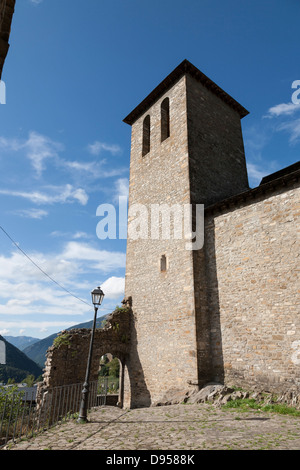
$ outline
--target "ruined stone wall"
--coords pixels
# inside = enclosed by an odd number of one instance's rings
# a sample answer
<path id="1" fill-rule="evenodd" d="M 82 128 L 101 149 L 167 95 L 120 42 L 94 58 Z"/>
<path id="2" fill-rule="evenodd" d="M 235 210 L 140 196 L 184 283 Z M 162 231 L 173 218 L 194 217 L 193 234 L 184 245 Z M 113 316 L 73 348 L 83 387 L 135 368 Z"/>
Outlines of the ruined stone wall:
<path id="1" fill-rule="evenodd" d="M 39 388 L 46 390 L 59 386 L 75 384 L 83 384 L 85 378 L 91 335 L 91 329 L 74 329 L 61 332 L 55 340 L 52 346 L 48 349 L 43 378 L 43 382 Z M 90 381 L 95 381 L 98 377 L 100 357 L 109 352 L 118 358 L 121 364 L 121 376 L 128 356 L 130 340 L 131 309 L 126 307 L 117 310 L 107 317 L 107 321 L 103 329 L 95 329 L 94 343 L 91 366 Z M 123 393 L 122 384 L 120 385 L 120 393 Z"/>
<path id="2" fill-rule="evenodd" d="M 205 251 L 202 255 L 205 262 L 205 276 L 202 283 L 206 287 L 211 337 L 211 380 L 245 386 L 258 386 L 263 389 L 276 392 L 292 390 L 300 392 L 300 345 L 299 220 L 299 180 L 295 179 L 265 193 L 261 191 L 246 200 L 226 205 L 214 211 L 209 211 L 206 216 Z"/>

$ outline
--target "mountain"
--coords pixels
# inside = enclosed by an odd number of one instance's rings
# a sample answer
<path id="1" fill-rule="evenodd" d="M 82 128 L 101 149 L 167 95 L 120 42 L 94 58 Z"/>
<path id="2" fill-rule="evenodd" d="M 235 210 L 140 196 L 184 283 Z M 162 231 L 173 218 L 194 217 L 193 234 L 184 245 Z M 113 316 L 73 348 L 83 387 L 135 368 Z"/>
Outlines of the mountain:
<path id="1" fill-rule="evenodd" d="M 54 340 L 59 333 L 54 334 L 49 336 L 32 344 L 25 348 L 23 352 L 30 358 L 38 364 L 39 366 L 44 367 L 46 356 L 47 349 L 52 346 Z M 68 331 L 73 329 L 82 328 L 92 328 L 93 320 L 88 322 L 82 323 L 71 327 L 65 330 Z M 104 320 L 106 319 L 107 315 L 98 318 L 96 322 L 96 328 L 101 328 Z"/>
<path id="2" fill-rule="evenodd" d="M 26 356 L 26 354 L 10 343 L 4 338 L 0 335 L 0 340 L 4 341 L 6 350 L 6 364 L 0 364 L 0 382 L 6 383 L 9 378 L 14 378 L 16 382 L 21 382 L 29 375 L 34 375 L 35 378 L 38 378 L 43 372 L 41 367 L 35 362 L 31 359 Z"/>
<path id="3" fill-rule="evenodd" d="M 4 336 L 4 340 L 5 339 L 10 343 L 16 347 L 20 350 L 23 351 L 25 348 L 34 343 L 40 341 L 40 339 L 26 336 L 16 336 L 18 337 L 10 336 Z"/>

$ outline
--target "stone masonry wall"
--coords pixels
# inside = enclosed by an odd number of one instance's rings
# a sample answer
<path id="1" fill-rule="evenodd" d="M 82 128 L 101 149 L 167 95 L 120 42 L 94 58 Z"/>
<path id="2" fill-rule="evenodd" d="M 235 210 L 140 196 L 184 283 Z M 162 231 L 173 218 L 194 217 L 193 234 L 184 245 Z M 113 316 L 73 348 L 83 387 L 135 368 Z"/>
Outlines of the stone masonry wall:
<path id="1" fill-rule="evenodd" d="M 279 392 L 291 390 L 300 393 L 300 341 L 299 226 L 299 183 L 295 182 L 288 187 L 283 186 L 253 199 L 238 203 L 230 209 L 225 208 L 216 213 L 208 213 L 206 217 L 205 248 L 206 277 L 203 281 L 206 291 L 210 321 L 211 343 L 211 379 L 224 383 L 245 386 L 258 386 L 265 390 Z"/>
<path id="2" fill-rule="evenodd" d="M 241 118 L 238 112 L 191 76 L 187 74 L 187 101 L 188 135 L 191 202 L 201 204 L 206 207 L 219 201 L 249 189 L 243 139 L 241 127 Z"/>

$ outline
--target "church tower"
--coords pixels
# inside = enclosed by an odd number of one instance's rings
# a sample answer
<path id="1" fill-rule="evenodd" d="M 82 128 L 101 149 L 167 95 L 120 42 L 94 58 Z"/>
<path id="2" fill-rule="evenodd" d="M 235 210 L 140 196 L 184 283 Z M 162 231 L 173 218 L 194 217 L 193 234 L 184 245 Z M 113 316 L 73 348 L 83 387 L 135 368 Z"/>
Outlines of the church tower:
<path id="1" fill-rule="evenodd" d="M 128 229 L 125 296 L 132 298 L 133 318 L 131 336 L 131 352 L 125 368 L 124 405 L 130 407 L 147 406 L 161 402 L 199 386 L 210 380 L 209 321 L 205 307 L 205 296 L 200 281 L 202 277 L 201 270 L 202 250 L 187 249 L 187 241 L 184 235 L 184 217 L 178 218 L 187 205 L 202 204 L 206 207 L 224 199 L 249 189 L 240 119 L 249 113 L 238 103 L 185 59 L 123 120 L 132 127 L 131 146 Z M 170 233 L 166 222 L 168 216 L 171 223 Z"/>

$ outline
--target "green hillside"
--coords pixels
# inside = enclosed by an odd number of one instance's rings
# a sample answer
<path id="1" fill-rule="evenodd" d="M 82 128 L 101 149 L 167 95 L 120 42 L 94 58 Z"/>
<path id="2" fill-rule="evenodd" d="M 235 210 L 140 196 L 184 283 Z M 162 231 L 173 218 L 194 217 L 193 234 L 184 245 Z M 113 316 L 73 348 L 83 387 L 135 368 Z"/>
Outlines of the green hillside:
<path id="1" fill-rule="evenodd" d="M 0 382 L 7 383 L 8 379 L 13 379 L 17 382 L 21 382 L 29 375 L 34 375 L 35 378 L 38 378 L 43 372 L 41 367 L 33 360 L 26 356 L 26 354 L 11 344 L 4 338 L 0 335 L 0 340 L 4 341 L 6 348 L 6 365 L 0 365 Z"/>
<path id="2" fill-rule="evenodd" d="M 42 367 L 44 367 L 46 356 L 47 349 L 52 346 L 54 339 L 57 337 L 58 333 L 49 336 L 32 344 L 25 348 L 23 352 L 30 358 Z M 73 329 L 82 328 L 92 328 L 93 321 L 87 322 L 72 326 L 72 327 L 67 329 L 68 331 Z M 96 328 L 101 328 L 103 322 L 106 318 L 107 314 L 103 316 L 98 318 L 96 324 Z"/>

